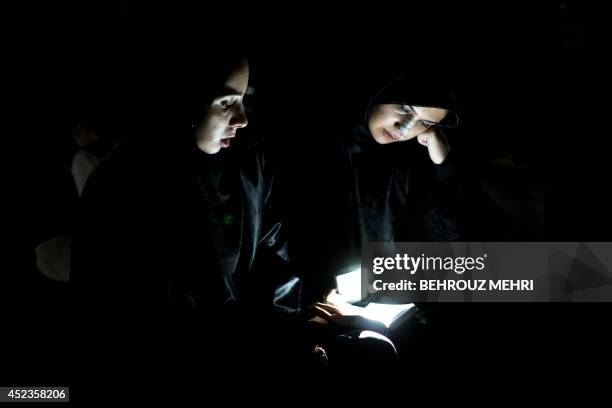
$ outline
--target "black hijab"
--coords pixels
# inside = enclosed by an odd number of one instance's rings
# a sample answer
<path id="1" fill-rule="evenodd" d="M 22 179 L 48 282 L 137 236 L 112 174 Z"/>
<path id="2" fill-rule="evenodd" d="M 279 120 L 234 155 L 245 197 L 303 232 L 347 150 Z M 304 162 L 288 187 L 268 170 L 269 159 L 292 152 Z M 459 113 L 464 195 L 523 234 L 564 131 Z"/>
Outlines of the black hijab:
<path id="1" fill-rule="evenodd" d="M 377 144 L 368 127 L 369 117 L 375 105 L 382 104 L 404 104 L 415 106 L 437 107 L 449 110 L 447 117 L 439 126 L 456 126 L 458 122 L 457 105 L 453 92 L 443 85 L 437 84 L 424 86 L 409 76 L 401 76 L 384 85 L 370 100 L 362 120 L 343 141 L 351 160 L 353 181 L 362 241 L 379 242 L 408 241 L 417 239 L 429 240 L 427 234 L 423 229 L 423 218 L 432 194 L 431 190 L 435 182 L 435 172 L 425 147 L 419 145 L 416 140 L 386 144 Z"/>
<path id="2" fill-rule="evenodd" d="M 447 87 L 443 84 L 435 83 L 424 83 L 410 76 L 401 76 L 390 82 L 385 86 L 371 99 L 366 111 L 364 118 L 364 124 L 367 125 L 373 107 L 379 104 L 395 104 L 446 109 L 448 113 L 444 120 L 436 126 L 451 127 L 457 126 L 459 119 L 457 111 L 457 103 L 454 93 Z"/>

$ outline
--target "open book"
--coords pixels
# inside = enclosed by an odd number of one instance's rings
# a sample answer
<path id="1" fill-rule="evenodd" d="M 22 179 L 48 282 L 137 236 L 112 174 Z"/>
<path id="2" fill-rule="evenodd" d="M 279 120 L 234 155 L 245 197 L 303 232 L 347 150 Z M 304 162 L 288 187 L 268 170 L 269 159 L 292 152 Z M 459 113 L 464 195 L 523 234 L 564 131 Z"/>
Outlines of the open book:
<path id="1" fill-rule="evenodd" d="M 345 315 L 361 316 L 368 319 L 381 323 L 388 329 L 392 330 L 411 318 L 416 310 L 414 303 L 400 304 L 390 304 L 370 302 L 363 306 L 358 306 L 353 303 L 363 303 L 361 296 L 361 272 L 359 269 L 336 277 L 337 291 L 330 295 L 327 300 L 339 309 Z"/>

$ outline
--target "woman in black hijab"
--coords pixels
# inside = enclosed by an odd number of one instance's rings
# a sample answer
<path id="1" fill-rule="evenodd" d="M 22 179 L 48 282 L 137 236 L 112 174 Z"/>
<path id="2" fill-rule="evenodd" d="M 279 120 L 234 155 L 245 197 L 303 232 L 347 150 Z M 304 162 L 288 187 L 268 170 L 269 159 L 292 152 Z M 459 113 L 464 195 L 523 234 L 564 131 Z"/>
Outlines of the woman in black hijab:
<path id="1" fill-rule="evenodd" d="M 299 308 L 300 280 L 288 267 L 288 252 L 280 215 L 274 201 L 272 172 L 259 143 L 250 135 L 241 135 L 248 122 L 245 105 L 249 88 L 249 65 L 246 59 L 221 55 L 203 60 L 204 64 L 177 58 L 169 59 L 178 68 L 153 77 L 157 81 L 153 89 L 146 88 L 150 81 L 141 81 L 136 129 L 124 139 L 92 176 L 84 191 L 72 260 L 74 282 L 79 288 L 79 305 L 88 315 L 81 341 L 97 352 L 82 356 L 94 366 L 108 368 L 115 364 L 124 374 L 134 370 L 138 375 L 160 373 L 154 366 L 169 357 L 171 364 L 165 372 L 183 387 L 199 393 L 207 371 L 214 370 L 218 380 L 208 385 L 217 392 L 248 386 L 257 387 L 269 377 L 255 375 L 265 363 L 277 370 L 287 369 L 294 355 L 302 350 L 293 328 L 302 321 L 295 315 Z M 151 345 L 162 351 L 153 356 L 144 351 Z M 259 392 L 268 392 L 273 388 L 266 384 Z M 171 317 L 167 322 L 159 320 L 169 312 Z M 185 374 L 193 368 L 200 374 Z"/>
<path id="2" fill-rule="evenodd" d="M 472 189 L 467 183 L 448 140 L 459 124 L 459 114 L 454 94 L 441 84 L 422 85 L 413 78 L 402 76 L 388 83 L 370 98 L 356 125 L 340 137 L 339 154 L 334 174 L 339 175 L 328 183 L 335 185 L 328 201 L 329 224 L 326 248 L 330 265 L 326 265 L 322 286 L 333 286 L 332 275 L 350 271 L 361 263 L 361 247 L 368 242 L 383 242 L 392 247 L 394 242 L 453 241 L 465 240 L 472 236 L 472 229 L 466 223 L 468 208 L 467 191 Z"/>
<path id="3" fill-rule="evenodd" d="M 432 86 L 422 87 L 409 77 L 400 77 L 384 87 L 370 102 L 363 120 L 343 142 L 344 152 L 351 169 L 352 199 L 359 226 L 358 230 L 359 242 L 444 241 L 460 240 L 461 236 L 460 216 L 463 203 L 463 193 L 458 182 L 457 168 L 446 137 L 441 129 L 457 126 L 459 121 L 455 99 L 452 92 Z"/>
<path id="4" fill-rule="evenodd" d="M 482 190 L 467 175 L 450 145 L 449 138 L 461 122 L 454 93 L 438 83 L 425 84 L 412 77 L 402 76 L 388 83 L 370 99 L 364 116 L 352 130 L 341 138 L 340 181 L 334 180 L 337 184 L 334 199 L 327 201 L 335 220 L 325 244 L 330 262 L 322 275 L 318 293 L 324 293 L 335 284 L 332 277 L 354 269 L 361 263 L 361 248 L 369 242 L 386 243 L 390 252 L 398 242 L 485 241 L 503 234 L 501 229 L 495 230 L 499 216 Z M 407 334 L 401 327 L 391 337 L 401 354 L 407 341 L 412 339 L 416 333 L 411 323 Z M 431 307 L 419 304 L 420 313 L 429 312 Z"/>

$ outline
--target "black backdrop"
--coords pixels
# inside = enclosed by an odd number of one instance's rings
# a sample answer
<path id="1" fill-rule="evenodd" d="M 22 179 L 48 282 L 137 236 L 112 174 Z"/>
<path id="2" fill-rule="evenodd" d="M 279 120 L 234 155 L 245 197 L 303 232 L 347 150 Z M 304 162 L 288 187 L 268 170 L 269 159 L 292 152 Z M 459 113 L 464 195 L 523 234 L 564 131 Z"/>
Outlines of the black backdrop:
<path id="1" fill-rule="evenodd" d="M 18 123 L 9 136 L 19 145 L 4 152 L 16 190 L 17 209 L 9 217 L 16 230 L 4 275 L 3 315 L 14 329 L 2 331 L 12 355 L 2 372 L 10 384 L 65 384 L 76 380 L 68 365 L 72 330 L 78 330 L 79 315 L 69 324 L 71 287 L 46 280 L 36 269 L 33 248 L 73 204 L 55 200 L 67 186 L 58 181 L 67 174 L 66 159 L 72 153 L 65 123 L 77 77 L 99 78 L 118 88 L 140 74 L 130 66 L 138 63 L 140 47 L 155 47 L 158 42 L 188 40 L 187 52 L 202 53 L 210 46 L 245 48 L 251 56 L 256 93 L 250 128 L 243 134 L 266 138 L 284 181 L 283 194 L 291 198 L 289 212 L 299 268 L 311 271 L 324 243 L 325 226 L 331 217 L 323 197 L 333 189 L 335 139 L 363 108 L 369 89 L 382 79 L 410 70 L 426 73 L 417 80 L 433 80 L 438 73 L 455 85 L 463 113 L 463 128 L 453 136 L 453 144 L 512 222 L 511 239 L 525 241 L 610 241 L 610 200 L 607 196 L 608 176 L 608 124 L 609 64 L 606 60 L 606 15 L 592 3 L 560 1 L 445 6 L 436 4 L 387 5 L 382 3 L 338 7 L 335 11 L 322 5 L 230 7 L 230 11 L 212 10 L 207 6 L 152 6 L 137 2 L 123 1 L 87 6 L 35 6 L 18 12 L 21 23 L 13 31 L 12 49 L 18 72 L 16 105 L 21 108 Z M 487 325 L 505 331 L 501 347 L 511 347 L 549 368 L 586 369 L 605 354 L 610 306 L 598 304 L 476 305 L 483 327 L 474 337 L 487 333 Z M 513 167 L 495 165 L 503 157 L 513 157 Z"/>

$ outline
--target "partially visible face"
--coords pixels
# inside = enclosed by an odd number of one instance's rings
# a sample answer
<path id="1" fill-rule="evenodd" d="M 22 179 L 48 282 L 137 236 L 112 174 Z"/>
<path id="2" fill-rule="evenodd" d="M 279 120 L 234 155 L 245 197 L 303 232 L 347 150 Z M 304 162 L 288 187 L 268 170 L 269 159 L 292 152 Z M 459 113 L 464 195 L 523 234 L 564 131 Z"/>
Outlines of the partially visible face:
<path id="1" fill-rule="evenodd" d="M 413 139 L 433 126 L 439 123 L 444 119 L 448 112 L 446 109 L 430 107 L 423 107 L 407 105 L 391 104 L 379 104 L 374 106 L 369 118 L 368 127 L 376 142 L 380 144 L 385 144 Z"/>
<path id="2" fill-rule="evenodd" d="M 235 137 L 238 129 L 246 127 L 248 123 L 243 104 L 243 99 L 248 87 L 249 71 L 248 63 L 245 61 L 238 66 L 228 77 L 223 87 L 223 92 L 213 100 L 203 119 L 196 131 L 195 136 L 197 147 L 202 151 L 208 154 L 215 154 L 224 148 L 228 148 L 231 144 L 231 139 Z"/>

